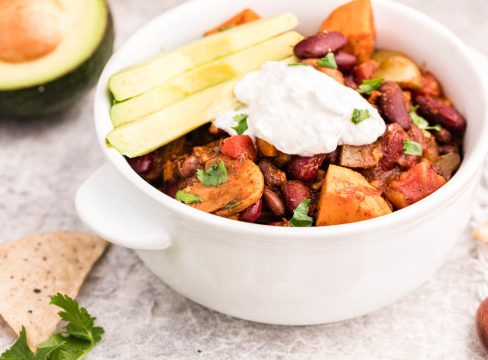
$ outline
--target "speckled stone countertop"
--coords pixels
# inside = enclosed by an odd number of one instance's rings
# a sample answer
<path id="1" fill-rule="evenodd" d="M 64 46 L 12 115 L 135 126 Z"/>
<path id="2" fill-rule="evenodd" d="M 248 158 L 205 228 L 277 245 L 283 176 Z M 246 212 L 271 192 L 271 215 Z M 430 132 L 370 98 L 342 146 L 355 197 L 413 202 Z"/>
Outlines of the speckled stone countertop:
<path id="1" fill-rule="evenodd" d="M 106 331 L 104 339 L 90 355 L 88 359 L 234 359 L 238 358 L 255 359 L 482 359 L 483 355 L 474 334 L 473 311 L 478 301 L 479 277 L 475 275 L 477 267 L 474 246 L 467 236 L 460 243 L 445 266 L 429 281 L 402 301 L 370 315 L 349 321 L 321 326 L 299 327 L 268 326 L 239 320 L 213 312 L 187 300 L 167 287 L 147 270 L 132 251 L 113 246 L 94 269 L 82 290 L 79 299 L 97 318 Z M 73 203 L 76 188 L 104 161 L 95 139 L 92 117 L 92 94 L 88 94 L 69 112 L 61 117 L 37 121 L 0 120 L 0 241 L 10 241 L 33 232 L 63 230 L 86 230 L 77 217 Z M 402 0 L 405 4 L 415 7 L 440 21 L 471 45 L 488 55 L 488 21 L 488 0 Z M 183 1 L 177 0 L 111 0 L 117 31 L 117 45 L 148 20 Z M 14 333 L 0 319 L 0 353 L 14 340 Z"/>

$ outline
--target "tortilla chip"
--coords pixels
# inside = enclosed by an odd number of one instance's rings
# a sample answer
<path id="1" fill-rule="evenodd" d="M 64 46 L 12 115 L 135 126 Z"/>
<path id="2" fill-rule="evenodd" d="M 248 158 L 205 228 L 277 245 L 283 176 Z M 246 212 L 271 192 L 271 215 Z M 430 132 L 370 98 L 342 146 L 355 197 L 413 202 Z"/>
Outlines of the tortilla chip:
<path id="1" fill-rule="evenodd" d="M 26 327 L 30 347 L 35 349 L 38 344 L 46 340 L 53 334 L 60 319 L 58 315 L 60 309 L 55 306 L 49 304 L 51 296 L 58 292 L 68 295 L 72 298 L 76 297 L 87 275 L 96 261 L 103 253 L 107 245 L 105 241 L 93 235 L 77 233 L 58 233 L 33 234 L 12 243 L 0 244 L 0 314 L 15 332 L 20 333 L 22 326 Z"/>

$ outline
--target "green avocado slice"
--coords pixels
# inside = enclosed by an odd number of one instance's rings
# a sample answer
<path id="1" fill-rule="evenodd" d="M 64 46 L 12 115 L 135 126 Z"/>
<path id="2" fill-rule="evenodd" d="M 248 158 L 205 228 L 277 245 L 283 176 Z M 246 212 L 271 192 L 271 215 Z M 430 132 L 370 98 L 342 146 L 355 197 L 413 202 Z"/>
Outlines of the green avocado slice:
<path id="1" fill-rule="evenodd" d="M 44 3 L 55 3 L 59 8 L 55 16 L 59 17 L 59 41 L 53 49 L 45 54 L 36 58 L 23 61 L 13 61 L 6 56 L 5 47 L 0 48 L 0 112 L 2 116 L 25 117 L 36 117 L 49 115 L 63 111 L 78 101 L 81 95 L 98 80 L 102 70 L 112 53 L 114 37 L 113 23 L 110 12 L 105 0 L 43 0 L 35 5 L 42 7 Z M 9 10 L 3 8 L 9 2 L 0 2 L 0 12 Z M 22 48 L 17 47 L 17 51 L 29 51 L 26 47 Z M 34 11 L 39 11 L 38 6 Z M 0 21 L 0 31 L 2 25 Z"/>

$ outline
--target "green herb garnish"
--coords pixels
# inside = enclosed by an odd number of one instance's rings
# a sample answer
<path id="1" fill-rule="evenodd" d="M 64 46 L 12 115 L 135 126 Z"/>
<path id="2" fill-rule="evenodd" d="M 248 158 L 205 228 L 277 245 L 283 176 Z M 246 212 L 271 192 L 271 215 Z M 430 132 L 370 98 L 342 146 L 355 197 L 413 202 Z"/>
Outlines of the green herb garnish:
<path id="1" fill-rule="evenodd" d="M 294 227 L 311 227 L 313 223 L 313 218 L 309 216 L 308 215 L 309 208 L 311 203 L 311 199 L 305 199 L 300 202 L 300 203 L 296 208 L 294 211 L 293 217 L 289 220 L 289 223 Z"/>
<path id="2" fill-rule="evenodd" d="M 90 315 L 85 308 L 80 307 L 76 301 L 68 296 L 59 293 L 51 297 L 51 304 L 56 305 L 64 310 L 58 313 L 60 317 L 67 322 L 61 333 L 57 333 L 52 336 L 46 341 L 39 345 L 36 353 L 33 353 L 28 346 L 26 332 L 23 326 L 19 338 L 11 348 L 7 350 L 0 356 L 0 360 L 82 360 L 100 340 L 104 332 L 103 328 L 94 326 L 95 318 Z"/>
<path id="3" fill-rule="evenodd" d="M 334 54 L 333 52 L 328 52 L 328 54 L 319 60 L 318 60 L 316 64 L 319 66 L 324 67 L 330 68 L 337 69 L 338 66 L 337 65 Z"/>
<path id="4" fill-rule="evenodd" d="M 235 127 L 231 127 L 238 133 L 236 134 L 241 135 L 248 129 L 247 118 L 248 120 L 248 115 L 246 114 L 237 114 L 236 116 L 235 114 L 233 118 L 235 122 L 236 120 L 237 125 Z"/>
<path id="5" fill-rule="evenodd" d="M 422 150 L 422 146 L 418 143 L 414 141 L 406 140 L 405 140 L 403 144 L 403 149 L 405 154 L 409 155 L 422 156 L 423 151 Z"/>
<path id="6" fill-rule="evenodd" d="M 288 66 L 308 66 L 307 64 L 301 63 L 289 63 Z"/>
<path id="7" fill-rule="evenodd" d="M 369 110 L 365 109 L 367 110 L 354 109 L 353 112 L 351 120 L 355 125 L 357 125 L 363 121 L 371 117 L 370 116 Z"/>
<path id="8" fill-rule="evenodd" d="M 383 84 L 384 80 L 383 78 L 374 78 L 376 79 L 363 80 L 361 84 L 359 86 L 357 90 L 360 94 L 371 95 L 371 94 L 374 90 L 378 90 L 381 86 Z"/>
<path id="9" fill-rule="evenodd" d="M 429 125 L 428 121 L 419 115 L 417 113 L 418 106 L 412 106 L 410 109 L 410 116 L 414 124 L 417 125 L 420 129 L 427 130 L 431 130 L 440 131 L 442 128 L 439 124 L 432 126 Z"/>
<path id="10" fill-rule="evenodd" d="M 218 163 L 216 162 L 212 164 L 207 170 L 197 169 L 197 177 L 200 182 L 208 186 L 212 186 L 216 187 L 226 182 L 227 180 L 227 170 L 223 161 L 221 159 Z"/>
<path id="11" fill-rule="evenodd" d="M 176 200 L 185 204 L 187 204 L 200 203 L 201 201 L 200 197 L 197 195 L 189 193 L 187 193 L 181 190 L 178 190 L 175 197 Z"/>

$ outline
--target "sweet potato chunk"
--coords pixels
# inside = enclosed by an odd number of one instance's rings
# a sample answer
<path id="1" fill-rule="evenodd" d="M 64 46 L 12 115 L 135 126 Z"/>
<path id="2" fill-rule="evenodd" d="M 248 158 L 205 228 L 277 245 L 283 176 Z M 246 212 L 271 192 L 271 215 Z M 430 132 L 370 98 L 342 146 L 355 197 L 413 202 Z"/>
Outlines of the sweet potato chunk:
<path id="1" fill-rule="evenodd" d="M 391 182 L 385 190 L 385 195 L 390 202 L 398 209 L 404 208 L 426 197 L 441 187 L 446 183 L 445 179 L 434 171 L 429 161 L 423 161 L 400 175 L 398 179 Z"/>
<path id="2" fill-rule="evenodd" d="M 371 2 L 370 0 L 354 0 L 340 7 L 333 11 L 323 23 L 321 27 L 321 31 L 336 31 L 340 32 L 347 37 L 348 41 L 345 50 L 355 55 L 359 60 L 359 62 L 364 62 L 370 58 L 375 48 L 375 32 L 374 19 Z"/>
<path id="3" fill-rule="evenodd" d="M 249 9 L 245 9 L 226 21 L 216 27 L 205 32 L 205 36 L 232 28 L 232 27 L 247 23 L 256 20 L 260 19 L 260 16 L 256 14 L 253 10 Z"/>
<path id="4" fill-rule="evenodd" d="M 249 160 L 239 159 L 233 159 L 223 156 L 209 160 L 205 165 L 205 170 L 216 162 L 223 161 L 227 170 L 227 181 L 219 186 L 207 186 L 202 183 L 194 176 L 182 191 L 200 196 L 201 202 L 189 205 L 206 212 L 213 213 L 220 216 L 229 217 L 240 212 L 245 209 L 254 204 L 261 198 L 264 188 L 264 178 L 258 166 L 253 162 Z"/>
<path id="5" fill-rule="evenodd" d="M 271 144 L 262 139 L 256 138 L 256 144 L 258 149 L 260 153 L 263 157 L 275 157 L 279 155 L 279 151 Z"/>
<path id="6" fill-rule="evenodd" d="M 391 213 L 391 210 L 386 202 L 380 195 L 377 189 L 370 185 L 366 179 L 360 174 L 350 169 L 334 165 L 330 165 L 328 169 L 325 181 L 323 185 L 318 203 L 318 208 L 316 225 L 319 226 L 341 224 L 349 223 L 369 219 Z"/>

